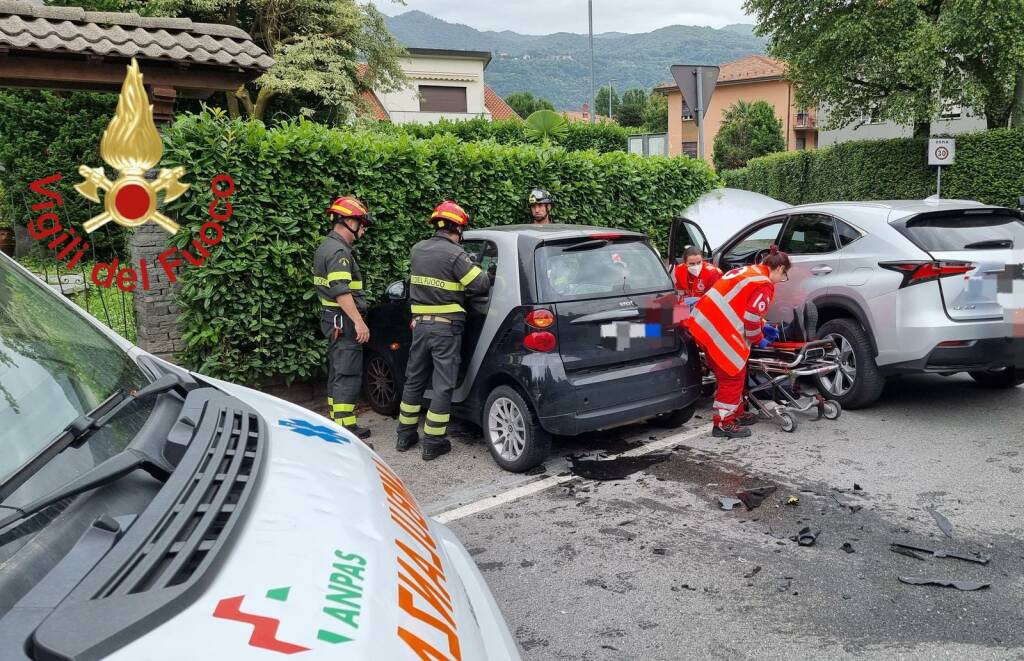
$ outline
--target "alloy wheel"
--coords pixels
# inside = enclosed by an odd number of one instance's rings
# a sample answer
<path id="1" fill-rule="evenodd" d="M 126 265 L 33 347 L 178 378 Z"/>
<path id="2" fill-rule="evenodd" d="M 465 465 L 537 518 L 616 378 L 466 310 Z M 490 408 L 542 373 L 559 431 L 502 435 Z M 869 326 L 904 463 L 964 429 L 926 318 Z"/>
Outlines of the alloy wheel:
<path id="1" fill-rule="evenodd" d="M 857 370 L 856 365 L 856 358 L 852 344 L 846 337 L 833 333 L 827 336 L 835 345 L 839 360 L 839 368 L 836 372 L 820 377 L 821 384 L 832 397 L 840 397 L 851 391 L 856 383 Z"/>
<path id="2" fill-rule="evenodd" d="M 390 367 L 382 357 L 374 356 L 367 363 L 366 375 L 368 380 L 368 394 L 373 401 L 384 408 L 396 398 L 396 384 Z"/>
<path id="3" fill-rule="evenodd" d="M 488 415 L 488 426 L 491 442 L 501 457 L 510 461 L 516 460 L 524 451 L 527 440 L 526 421 L 522 411 L 510 398 L 500 397 L 493 402 Z"/>

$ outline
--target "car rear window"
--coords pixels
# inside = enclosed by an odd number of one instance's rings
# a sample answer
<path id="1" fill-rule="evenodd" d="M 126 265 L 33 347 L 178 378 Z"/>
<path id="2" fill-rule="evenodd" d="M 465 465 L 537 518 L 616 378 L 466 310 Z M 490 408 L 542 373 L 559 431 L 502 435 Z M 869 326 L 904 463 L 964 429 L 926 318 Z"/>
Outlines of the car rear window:
<path id="1" fill-rule="evenodd" d="M 606 297 L 615 295 L 657 292 L 673 289 L 673 284 L 663 264 L 654 251 L 643 241 L 596 241 L 581 238 L 580 242 L 569 244 L 543 245 L 537 249 L 537 282 L 542 301 L 556 301 Z"/>
<path id="2" fill-rule="evenodd" d="M 913 219 L 906 224 L 906 232 L 911 240 L 924 250 L 932 251 L 993 250 L 1024 247 L 1024 223 L 1018 217 L 1006 214 L 963 214 Z"/>

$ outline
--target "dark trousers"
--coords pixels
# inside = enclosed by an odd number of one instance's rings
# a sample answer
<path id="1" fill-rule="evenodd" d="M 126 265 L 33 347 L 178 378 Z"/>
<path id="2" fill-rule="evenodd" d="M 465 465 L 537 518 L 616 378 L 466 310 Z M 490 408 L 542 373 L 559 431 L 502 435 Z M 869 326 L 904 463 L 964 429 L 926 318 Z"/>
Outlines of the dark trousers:
<path id="1" fill-rule="evenodd" d="M 362 345 L 357 342 L 354 325 L 342 312 L 334 309 L 324 309 L 321 318 L 321 330 L 329 342 L 328 361 L 328 380 L 327 384 L 328 406 L 331 417 L 336 423 L 349 427 L 355 425 L 357 420 L 355 410 L 361 386 L 363 365 L 362 354 Z M 336 337 L 335 328 L 337 323 L 340 328 Z"/>
<path id="2" fill-rule="evenodd" d="M 425 445 L 443 442 L 450 419 L 451 398 L 459 372 L 463 326 L 461 322 L 447 323 L 432 321 L 417 321 L 414 327 L 399 416 L 399 433 L 414 431 L 418 425 L 424 393 L 429 381 L 433 390 L 423 429 L 423 440 Z"/>

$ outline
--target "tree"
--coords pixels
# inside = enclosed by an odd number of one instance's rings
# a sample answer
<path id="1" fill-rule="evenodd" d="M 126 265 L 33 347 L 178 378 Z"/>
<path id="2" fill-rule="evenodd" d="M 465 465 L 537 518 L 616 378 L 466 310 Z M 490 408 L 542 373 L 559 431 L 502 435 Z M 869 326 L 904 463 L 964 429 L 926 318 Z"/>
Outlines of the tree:
<path id="1" fill-rule="evenodd" d="M 638 88 L 632 88 L 624 92 L 618 110 L 615 114 L 616 121 L 622 126 L 633 127 L 638 127 L 642 125 L 644 121 L 644 112 L 646 109 L 648 100 L 646 92 L 642 89 Z"/>
<path id="2" fill-rule="evenodd" d="M 619 97 L 617 93 L 614 89 L 607 86 L 602 86 L 598 91 L 595 98 L 596 115 L 607 117 L 614 117 L 618 111 L 620 103 Z M 609 115 L 609 90 L 611 94 L 611 115 Z"/>
<path id="3" fill-rule="evenodd" d="M 54 0 L 49 3 L 106 11 L 137 11 L 150 15 L 187 17 L 197 21 L 225 23 L 239 27 L 251 35 L 254 41 L 274 58 L 275 64 L 253 83 L 227 95 L 227 106 L 233 117 L 243 112 L 252 117 L 263 119 L 271 102 L 282 97 L 302 100 L 300 112 L 311 115 L 315 106 L 329 108 L 342 117 L 350 117 L 365 106 L 359 94 L 370 89 L 394 92 L 408 83 L 398 59 L 405 51 L 387 30 L 384 17 L 371 3 L 358 4 L 356 0 L 160 0 L 145 2 L 137 0 Z M 357 65 L 361 59 L 367 64 L 366 72 L 360 77 Z"/>
<path id="4" fill-rule="evenodd" d="M 668 100 L 666 95 L 655 92 L 648 97 L 648 103 L 644 113 L 644 122 L 645 130 L 650 133 L 664 133 L 668 131 Z"/>
<path id="5" fill-rule="evenodd" d="M 564 117 L 553 110 L 543 109 L 536 111 L 526 118 L 525 125 L 526 137 L 535 142 L 556 142 L 560 139 L 565 137 L 569 129 L 568 122 Z"/>
<path id="6" fill-rule="evenodd" d="M 765 101 L 746 102 L 739 101 L 727 109 L 723 115 L 722 124 L 714 140 L 713 157 L 715 168 L 719 171 L 744 167 L 750 159 L 787 149 L 782 130 L 782 121 L 776 117 L 773 106 Z"/>
<path id="7" fill-rule="evenodd" d="M 548 100 L 534 96 L 532 92 L 517 92 L 508 95 L 505 100 L 521 118 L 526 118 L 538 110 L 546 109 L 550 110 L 554 110 L 553 104 Z"/>
<path id="8" fill-rule="evenodd" d="M 803 105 L 828 105 L 831 128 L 863 120 L 868 108 L 877 108 L 879 119 L 915 125 L 915 136 L 928 135 L 931 121 L 944 104 L 956 103 L 986 117 L 989 127 L 1005 126 L 1017 104 L 1014 88 L 1015 77 L 1024 67 L 1024 0 L 1002 0 L 998 7 L 990 0 L 890 0 L 875 2 L 835 2 L 831 0 L 745 0 L 744 9 L 758 16 L 756 34 L 768 37 L 769 53 L 789 64 L 788 76 L 796 83 L 796 101 Z"/>

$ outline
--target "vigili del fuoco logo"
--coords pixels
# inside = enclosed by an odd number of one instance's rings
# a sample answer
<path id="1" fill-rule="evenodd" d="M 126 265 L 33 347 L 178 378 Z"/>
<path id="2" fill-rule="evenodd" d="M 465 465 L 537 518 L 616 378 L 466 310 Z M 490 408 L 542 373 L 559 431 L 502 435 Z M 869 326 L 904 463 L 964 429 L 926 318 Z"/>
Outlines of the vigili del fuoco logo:
<path id="1" fill-rule="evenodd" d="M 163 144 L 153 118 L 153 107 L 149 103 L 138 64 L 133 57 L 122 87 L 115 114 L 100 140 L 100 155 L 103 161 L 117 172 L 116 178 L 110 180 L 104 169 L 81 165 L 78 170 L 84 180 L 75 186 L 76 191 L 90 201 L 103 204 L 104 211 L 84 223 L 83 228 L 88 235 L 110 222 L 133 229 L 152 221 L 173 236 L 180 230 L 179 224 L 159 211 L 159 204 L 177 200 L 192 186 L 180 180 L 186 175 L 184 167 L 162 168 L 152 181 L 144 176 L 159 164 L 163 151 Z M 56 251 L 56 257 L 69 271 L 80 261 L 90 246 L 74 228 L 62 225 L 56 207 L 63 207 L 63 199 L 59 192 L 47 187 L 62 180 L 61 172 L 29 184 L 31 191 L 49 199 L 33 204 L 32 212 L 45 212 L 28 222 L 29 235 L 39 241 L 47 241 L 47 248 Z M 221 173 L 212 179 L 210 186 L 213 198 L 208 207 L 210 219 L 186 248 L 169 248 L 158 255 L 157 261 L 173 285 L 177 279 L 174 269 L 187 263 L 193 266 L 201 266 L 210 254 L 208 250 L 222 241 L 224 232 L 220 223 L 228 220 L 233 212 L 230 200 L 236 188 L 231 175 Z M 138 265 L 119 266 L 120 260 L 115 258 L 111 263 L 96 263 L 90 278 L 96 286 L 109 287 L 114 283 L 125 292 L 137 288 L 150 289 L 150 266 L 143 258 Z"/>

